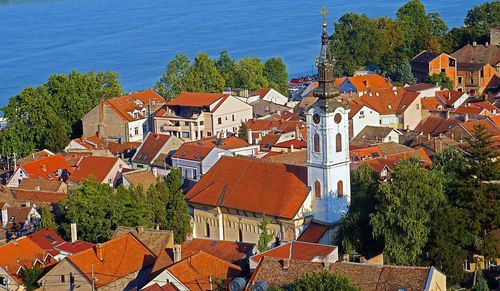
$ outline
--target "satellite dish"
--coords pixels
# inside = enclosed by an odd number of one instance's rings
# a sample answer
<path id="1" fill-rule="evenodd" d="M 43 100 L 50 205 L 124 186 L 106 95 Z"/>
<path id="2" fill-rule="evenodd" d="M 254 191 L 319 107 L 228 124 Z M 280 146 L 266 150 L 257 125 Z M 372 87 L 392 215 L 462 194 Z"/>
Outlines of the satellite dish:
<path id="1" fill-rule="evenodd" d="M 246 281 L 245 279 L 240 277 L 236 277 L 230 282 L 229 286 L 229 290 L 232 291 L 242 291 L 244 290 L 246 285 Z"/>
<path id="2" fill-rule="evenodd" d="M 268 290 L 269 287 L 267 282 L 265 281 L 256 281 L 252 287 L 251 288 L 252 291 L 264 291 Z"/>

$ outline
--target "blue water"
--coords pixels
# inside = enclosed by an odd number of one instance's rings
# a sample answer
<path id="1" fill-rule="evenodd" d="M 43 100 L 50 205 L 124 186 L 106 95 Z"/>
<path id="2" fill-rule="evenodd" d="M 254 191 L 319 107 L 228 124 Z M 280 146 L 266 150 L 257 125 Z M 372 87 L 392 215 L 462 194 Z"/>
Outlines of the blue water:
<path id="1" fill-rule="evenodd" d="M 177 53 L 185 53 L 192 57 L 202 50 L 215 57 L 222 50 L 228 50 L 232 57 L 253 56 L 264 58 L 279 56 L 285 59 L 290 76 L 311 73 L 314 58 L 318 54 L 321 17 L 318 13 L 322 5 L 326 5 L 330 12 L 330 23 L 346 12 L 366 13 L 371 16 L 394 16 L 397 8 L 407 1 L 401 0 L 375 1 L 371 0 L 300 1 L 280 0 L 235 0 L 231 1 L 201 0 L 174 1 L 150 0 L 62 0 L 58 1 L 0 0 L 0 105 L 5 104 L 8 98 L 27 86 L 33 86 L 45 81 L 51 73 L 66 73 L 74 69 L 81 71 L 96 70 L 112 70 L 118 72 L 125 91 L 133 91 L 152 87 L 164 69 L 167 62 Z M 427 10 L 439 13 L 449 26 L 460 26 L 468 9 L 485 1 L 473 0 L 462 1 L 450 0 L 424 0 Z"/>

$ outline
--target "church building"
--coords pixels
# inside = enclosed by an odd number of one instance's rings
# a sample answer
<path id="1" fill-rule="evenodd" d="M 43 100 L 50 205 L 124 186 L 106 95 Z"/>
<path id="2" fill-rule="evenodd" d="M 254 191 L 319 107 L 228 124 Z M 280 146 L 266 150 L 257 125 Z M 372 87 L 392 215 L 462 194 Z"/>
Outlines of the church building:
<path id="1" fill-rule="evenodd" d="M 246 157 L 223 157 L 214 165 L 186 195 L 193 220 L 193 237 L 257 243 L 260 231 L 258 227 L 264 215 L 271 220 L 268 228 L 277 241 L 297 240 L 308 226 L 313 225 L 328 230 L 333 230 L 343 214 L 347 213 L 350 197 L 349 136 L 348 109 L 335 99 L 339 96 L 339 91 L 333 84 L 334 59 L 328 49 L 329 38 L 327 30 L 326 13 L 323 9 L 323 31 L 321 39 L 321 51 L 316 63 L 318 70 L 318 86 L 313 93 L 319 100 L 306 111 L 307 131 L 307 167 L 277 163 Z M 333 231 L 325 231 L 321 242 L 331 241 Z"/>

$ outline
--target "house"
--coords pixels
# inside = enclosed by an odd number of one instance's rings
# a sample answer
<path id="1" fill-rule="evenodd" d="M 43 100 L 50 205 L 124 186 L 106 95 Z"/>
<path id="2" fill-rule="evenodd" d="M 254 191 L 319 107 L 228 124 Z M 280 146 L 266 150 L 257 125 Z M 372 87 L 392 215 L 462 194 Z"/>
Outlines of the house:
<path id="1" fill-rule="evenodd" d="M 350 110 L 348 114 L 349 122 L 349 137 L 352 138 L 356 137 L 366 126 L 378 126 L 380 123 L 380 114 L 376 111 L 369 107 L 359 98 L 349 100 L 348 102 Z"/>
<path id="2" fill-rule="evenodd" d="M 99 133 L 89 136 L 84 136 L 71 140 L 69 144 L 65 148 L 66 156 L 71 153 L 90 153 L 90 155 L 101 156 L 111 156 L 111 155 L 123 158 L 130 158 L 138 147 L 140 146 L 141 142 L 127 142 L 123 140 L 117 139 L 103 139 Z"/>
<path id="3" fill-rule="evenodd" d="M 160 230 L 142 227 L 130 227 L 118 226 L 115 230 L 112 236 L 112 240 L 131 233 L 138 239 L 146 246 L 157 255 L 166 248 L 173 248 L 174 244 L 174 233 L 170 230 Z"/>
<path id="4" fill-rule="evenodd" d="M 209 290 L 217 287 L 214 281 L 217 277 L 225 282 L 229 282 L 241 273 L 241 268 L 233 264 L 227 262 L 212 255 L 208 254 L 203 251 L 199 252 L 183 259 L 176 260 L 174 264 L 168 267 L 162 272 L 145 285 L 145 289 L 156 284 L 160 287 L 169 284 L 173 285 L 175 290 L 189 291 L 200 290 Z"/>
<path id="5" fill-rule="evenodd" d="M 494 66 L 488 63 L 464 63 L 458 62 L 457 68 L 458 72 L 457 90 L 470 93 L 472 95 L 481 95 L 485 92 L 490 91 L 496 91 L 500 84 L 500 72 L 497 71 Z"/>
<path id="6" fill-rule="evenodd" d="M 122 183 L 125 187 L 136 186 L 141 185 L 146 191 L 152 185 L 154 185 L 157 181 L 157 177 L 152 172 L 147 169 L 138 169 L 140 170 L 122 171 Z"/>
<path id="7" fill-rule="evenodd" d="M 476 120 L 463 122 L 452 128 L 447 132 L 446 131 L 445 135 L 459 142 L 462 142 L 469 138 L 473 137 L 475 134 L 475 126 L 484 126 L 487 132 L 493 136 L 500 136 L 500 128 L 489 118 L 485 118 L 487 119 Z"/>
<path id="8" fill-rule="evenodd" d="M 63 290 L 72 289 L 78 286 L 82 290 L 136 290 L 143 286 L 147 281 L 149 272 L 154 262 L 156 255 L 150 250 L 138 239 L 134 235 L 129 233 L 115 239 L 96 245 L 92 248 L 77 253 L 71 256 L 65 258 L 38 280 L 42 290 Z"/>
<path id="9" fill-rule="evenodd" d="M 283 95 L 274 89 L 270 88 L 263 88 L 255 91 L 250 94 L 252 96 L 256 96 L 258 99 L 270 102 L 275 104 L 284 105 L 288 102 L 288 97 Z M 252 103 L 250 100 L 248 103 Z M 251 98 L 250 96 L 249 99 Z"/>
<path id="10" fill-rule="evenodd" d="M 407 91 L 419 93 L 420 98 L 430 97 L 434 97 L 436 92 L 441 90 L 441 86 L 435 84 L 421 83 L 416 83 L 418 84 L 410 85 L 405 85 L 404 88 Z"/>
<path id="11" fill-rule="evenodd" d="M 56 261 L 47 252 L 28 237 L 22 237 L 20 238 L 0 246 L 0 288 L 4 290 L 24 290 L 23 280 L 20 275 L 22 270 L 28 269 L 36 265 L 37 266 L 43 269 L 53 265 Z"/>
<path id="12" fill-rule="evenodd" d="M 228 94 L 206 93 L 197 93 L 183 92 L 170 101 L 158 111 L 155 117 L 155 133 L 164 133 L 177 136 L 184 141 L 194 141 L 207 137 L 224 135 L 225 136 L 230 133 L 236 134 L 242 122 L 245 122 L 253 117 L 252 106 L 237 98 Z"/>
<path id="13" fill-rule="evenodd" d="M 276 104 L 269 101 L 265 101 L 260 99 L 258 99 L 254 101 L 249 103 L 248 104 L 252 106 L 253 110 L 253 117 L 258 119 L 261 118 L 265 118 L 270 116 L 271 115 L 278 113 L 291 111 L 291 108 L 287 107 L 288 106 Z"/>
<path id="14" fill-rule="evenodd" d="M 429 135 L 433 137 L 443 135 L 451 129 L 461 123 L 461 121 L 454 119 L 438 117 L 439 116 L 430 116 L 424 119 L 417 125 L 418 126 L 414 129 L 423 133 L 421 134 L 425 136 Z"/>
<path id="15" fill-rule="evenodd" d="M 457 85 L 457 59 L 454 57 L 444 53 L 434 53 L 426 51 L 423 51 L 413 58 L 411 62 L 412 72 L 419 82 L 426 82 L 428 77 L 437 74 L 444 73 L 452 82 L 455 89 Z"/>
<path id="16" fill-rule="evenodd" d="M 269 286 L 278 286 L 284 288 L 289 288 L 298 279 L 303 275 L 307 273 L 316 273 L 324 270 L 337 273 L 348 278 L 351 283 L 358 286 L 362 290 L 370 291 L 389 290 L 406 290 L 411 291 L 415 290 L 436 291 L 446 290 L 446 276 L 440 272 L 433 266 L 427 267 L 399 266 L 360 263 L 340 262 L 333 263 L 323 262 L 307 262 L 300 260 L 264 257 L 254 272 L 247 285 L 248 290 L 262 285 Z"/>
<path id="17" fill-rule="evenodd" d="M 77 163 L 77 167 L 68 180 L 68 183 L 78 184 L 91 177 L 100 183 L 107 184 L 111 186 L 116 186 L 121 180 L 121 174 L 124 169 L 131 169 L 122 159 L 114 157 L 106 157 L 90 156 L 88 157 L 84 157 Z"/>
<path id="18" fill-rule="evenodd" d="M 474 63 L 485 64 L 487 63 L 494 67 L 500 75 L 500 44 L 491 42 L 491 45 L 487 43 L 483 45 L 484 44 L 478 44 L 474 41 L 472 44 L 468 44 L 463 47 L 452 54 L 453 57 L 460 63 Z"/>
<path id="19" fill-rule="evenodd" d="M 446 108 L 443 104 L 438 98 L 434 97 L 424 97 L 422 98 L 421 99 L 421 104 L 422 108 L 421 111 L 422 115 L 422 119 L 424 119 L 430 116 L 437 116 L 446 115 Z"/>
<path id="20" fill-rule="evenodd" d="M 478 101 L 480 102 L 466 103 L 459 107 L 454 109 L 449 112 L 450 117 L 458 118 L 459 117 L 465 121 L 467 121 L 470 119 L 482 119 L 486 116 L 493 116 L 498 114 L 499 109 L 492 104 L 488 101 Z"/>
<path id="21" fill-rule="evenodd" d="M 5 234 L 7 241 L 21 237 L 31 233 L 35 231 L 36 227 L 40 224 L 41 217 L 40 213 L 36 210 L 36 205 L 32 205 L 23 207 L 15 207 L 5 204 L 1 209 L 1 227 L 5 230 Z"/>
<path id="22" fill-rule="evenodd" d="M 39 206 L 50 205 L 55 204 L 61 201 L 67 200 L 68 194 L 64 192 L 41 191 L 39 190 L 27 190 L 16 188 L 12 188 L 11 191 L 15 199 L 25 205 L 30 205 L 35 204 Z"/>
<path id="23" fill-rule="evenodd" d="M 192 213 L 194 222 L 193 237 L 256 243 L 259 237 L 258 225 L 264 214 L 273 220 L 269 227 L 271 234 L 279 239 L 288 240 L 296 239 L 306 219 L 311 213 L 311 198 L 310 191 L 306 185 L 304 168 L 295 167 L 244 157 L 222 157 L 200 180 L 186 195 L 189 204 L 193 209 Z"/>
<path id="24" fill-rule="evenodd" d="M 264 257 L 270 257 L 280 259 L 284 259 L 299 260 L 311 262 L 323 262 L 326 260 L 330 263 L 334 263 L 338 261 L 338 249 L 336 246 L 296 241 L 291 241 L 259 254 L 255 255 L 250 258 L 250 269 L 255 271 L 255 269 Z"/>
<path id="25" fill-rule="evenodd" d="M 170 168 L 169 163 L 167 160 L 182 144 L 182 140 L 175 136 L 155 133 L 149 133 L 141 144 L 132 158 L 132 164 L 133 168 L 138 169 L 144 168 L 155 171 L 159 174 L 165 176 L 168 174 Z"/>
<path id="26" fill-rule="evenodd" d="M 340 78 L 336 80 L 334 85 L 338 88 L 339 92 L 344 93 L 356 92 L 360 96 L 372 90 L 388 89 L 392 89 L 393 87 L 392 83 L 388 79 L 376 74 L 371 74 L 369 75 L 365 75 L 355 76 L 344 78 Z"/>
<path id="27" fill-rule="evenodd" d="M 391 142 L 389 141 L 399 142 L 399 136 L 403 134 L 398 130 L 391 127 L 375 126 L 366 126 L 360 132 L 353 140 L 351 140 L 350 144 L 355 147 L 362 147 L 369 146 L 380 143 Z"/>
<path id="28" fill-rule="evenodd" d="M 263 144 L 261 142 L 265 135 L 270 134 L 286 134 L 280 142 L 290 139 L 298 138 L 300 134 L 300 130 L 305 128 L 303 120 L 291 120 L 275 119 L 273 116 L 272 118 L 260 119 L 251 119 L 246 123 L 248 132 L 248 142 L 251 144 Z"/>
<path id="29" fill-rule="evenodd" d="M 18 187 L 21 181 L 26 178 L 33 179 L 38 179 L 50 181 L 66 181 L 69 175 L 73 173 L 73 169 L 67 162 L 62 155 L 58 154 L 56 155 L 52 155 L 29 162 L 21 164 L 15 169 L 13 174 L 7 183 L 7 187 Z"/>
<path id="30" fill-rule="evenodd" d="M 52 181 L 37 179 L 23 179 L 19 184 L 17 189 L 22 190 L 42 191 L 66 193 L 68 188 L 66 183 L 63 181 Z"/>
<path id="31" fill-rule="evenodd" d="M 380 116 L 379 125 L 392 127 L 398 129 L 414 129 L 421 119 L 421 98 L 419 98 L 419 93 L 407 91 L 403 88 L 394 88 L 392 89 L 373 90 L 361 96 L 360 98 L 363 104 L 377 112 Z"/>
<path id="32" fill-rule="evenodd" d="M 429 157 L 432 157 L 437 154 L 440 153 L 447 148 L 451 147 L 456 149 L 461 150 L 459 146 L 459 142 L 456 141 L 446 136 L 436 136 L 432 137 L 428 135 L 420 135 L 415 138 L 415 140 L 411 143 L 410 147 L 416 149 L 422 149 L 426 152 Z"/>
<path id="33" fill-rule="evenodd" d="M 444 90 L 440 91 L 437 91 L 435 97 L 447 108 L 457 108 L 461 106 L 469 97 L 468 93 L 458 91 L 450 90 Z"/>

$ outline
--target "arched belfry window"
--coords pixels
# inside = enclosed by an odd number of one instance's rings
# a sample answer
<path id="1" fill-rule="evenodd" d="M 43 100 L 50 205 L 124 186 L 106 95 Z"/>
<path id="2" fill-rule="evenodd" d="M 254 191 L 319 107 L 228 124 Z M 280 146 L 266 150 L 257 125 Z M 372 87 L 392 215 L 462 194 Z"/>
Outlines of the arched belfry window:
<path id="1" fill-rule="evenodd" d="M 339 198 L 342 197 L 343 197 L 344 193 L 343 185 L 343 181 L 341 180 L 339 180 L 337 184 L 337 194 Z"/>
<path id="2" fill-rule="evenodd" d="M 315 197 L 317 198 L 321 198 L 321 184 L 317 179 L 315 182 L 314 189 Z"/>
<path id="3" fill-rule="evenodd" d="M 314 148 L 314 152 L 318 152 L 319 154 L 320 150 L 320 138 L 319 134 L 315 133 L 314 135 L 313 142 Z"/>
<path id="4" fill-rule="evenodd" d="M 336 152 L 341 152 L 342 150 L 342 137 L 340 133 L 337 133 L 336 138 Z"/>

